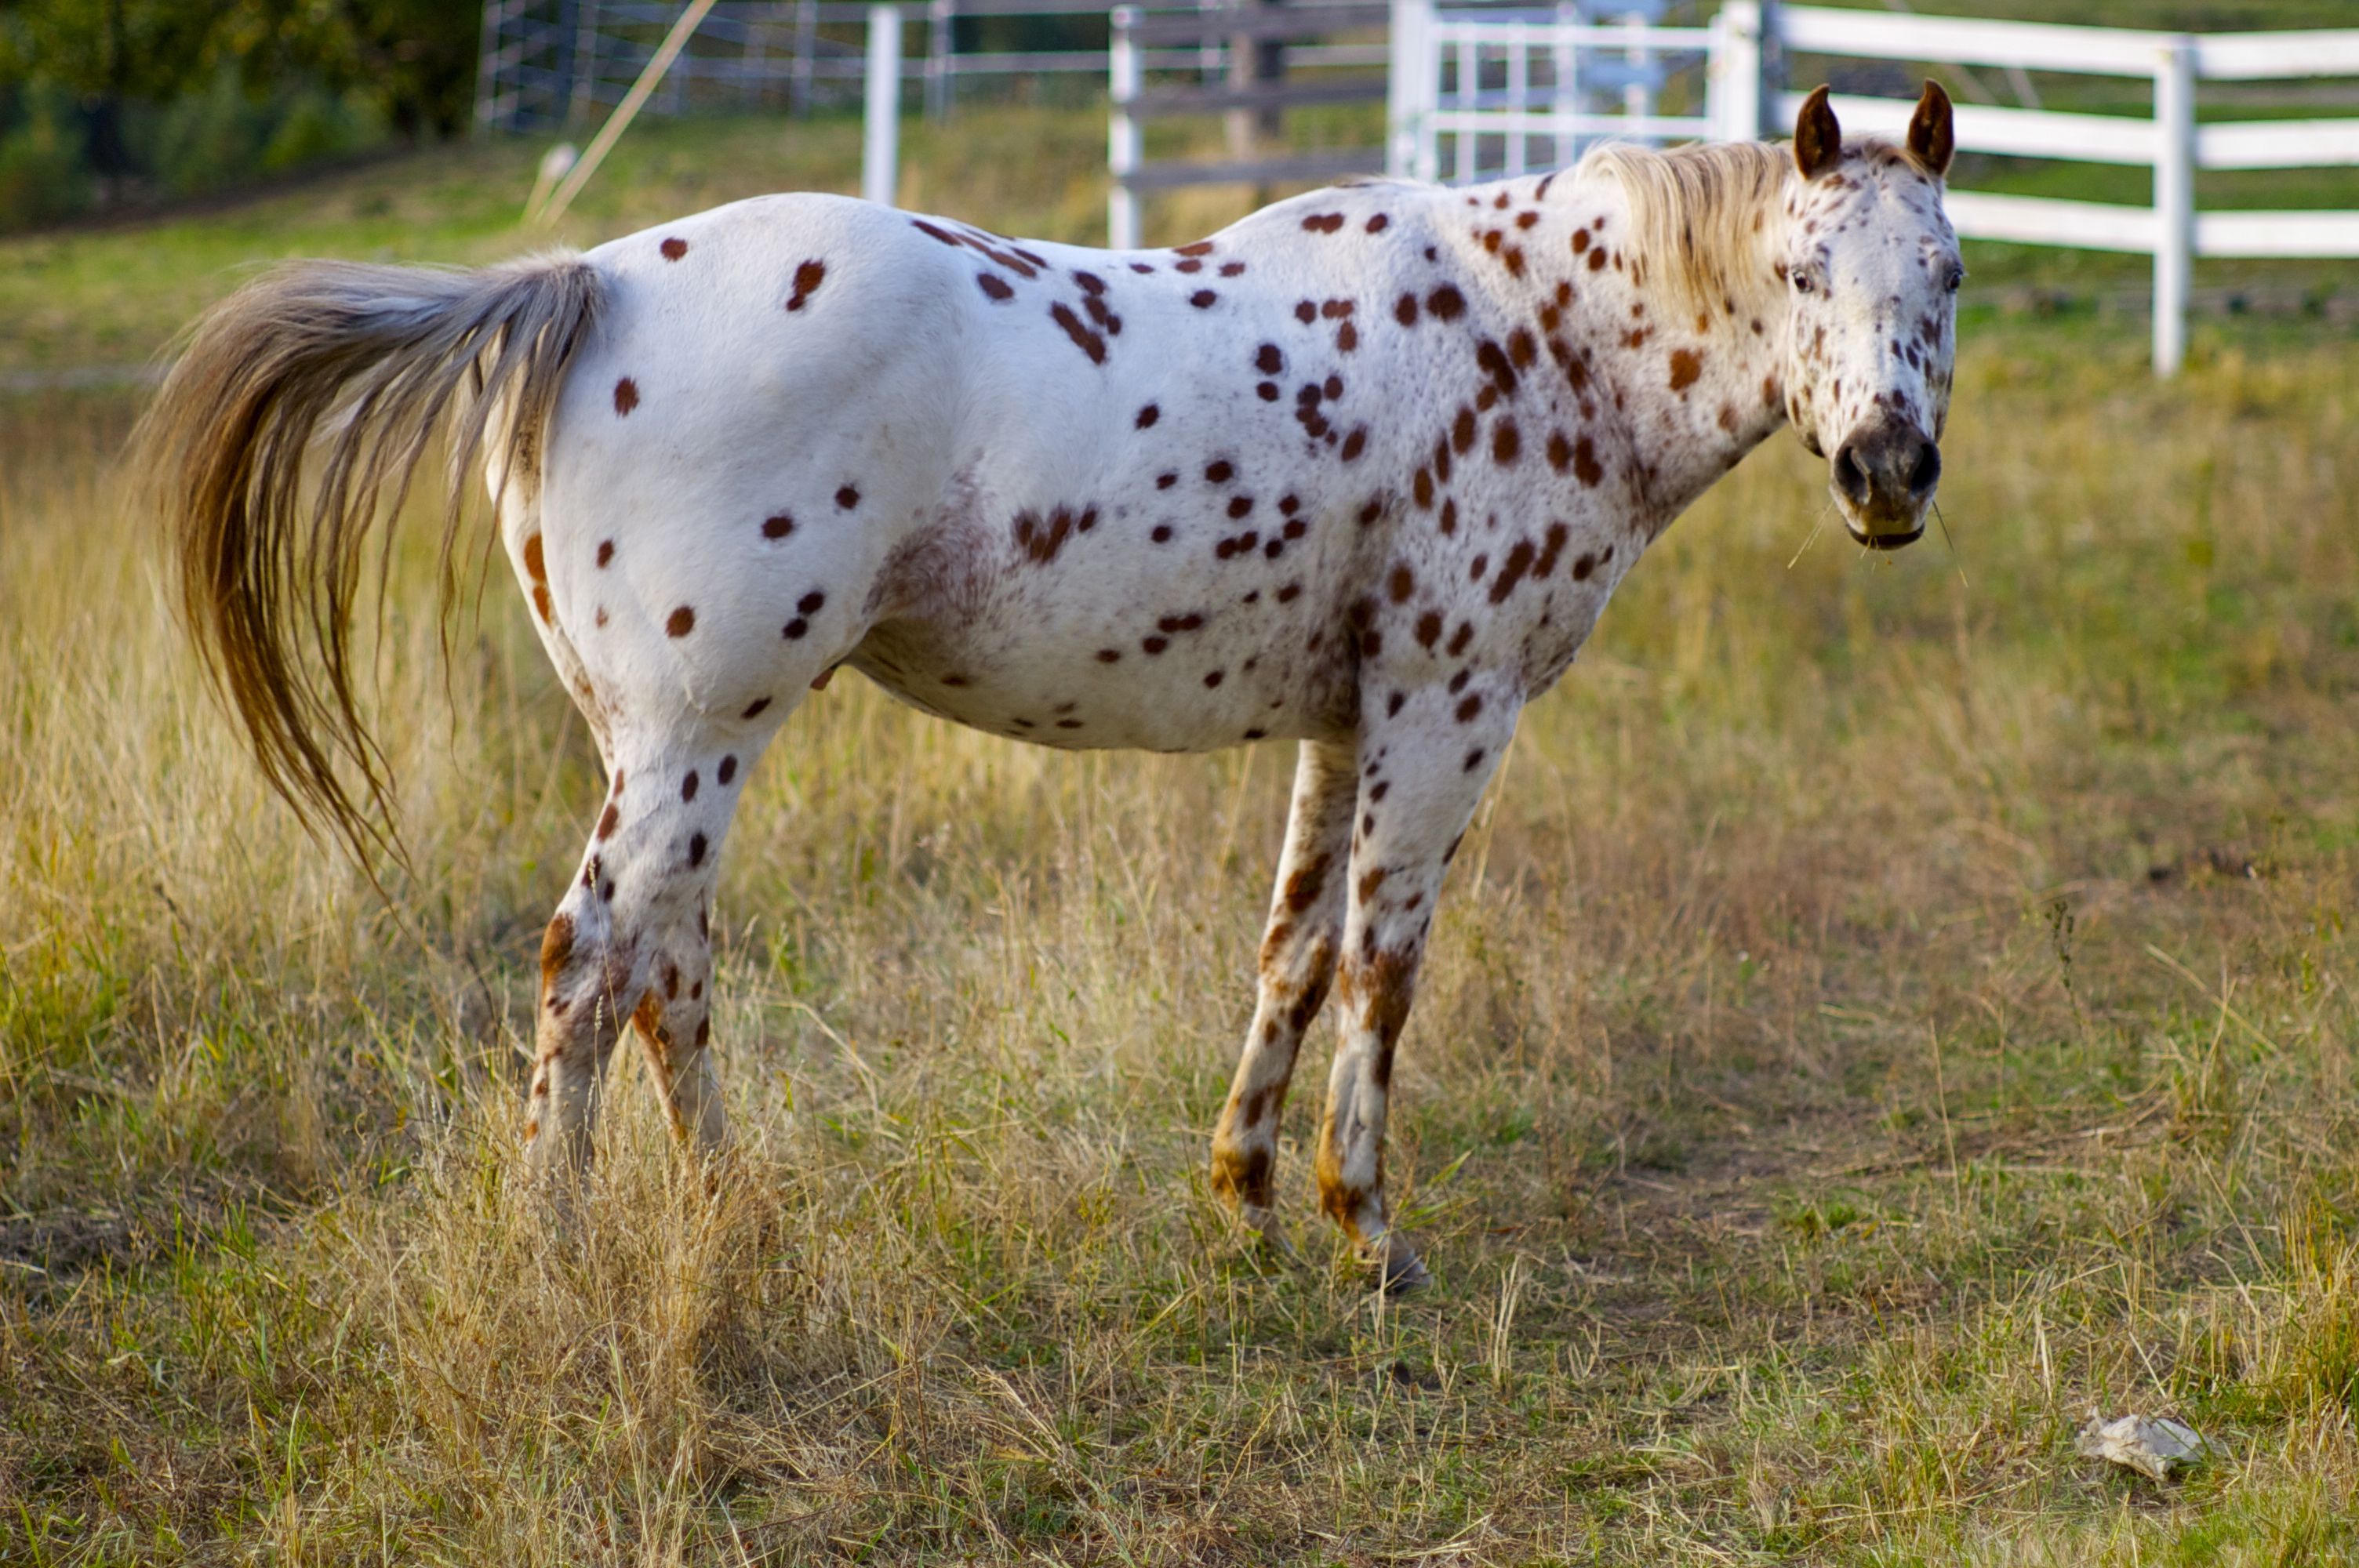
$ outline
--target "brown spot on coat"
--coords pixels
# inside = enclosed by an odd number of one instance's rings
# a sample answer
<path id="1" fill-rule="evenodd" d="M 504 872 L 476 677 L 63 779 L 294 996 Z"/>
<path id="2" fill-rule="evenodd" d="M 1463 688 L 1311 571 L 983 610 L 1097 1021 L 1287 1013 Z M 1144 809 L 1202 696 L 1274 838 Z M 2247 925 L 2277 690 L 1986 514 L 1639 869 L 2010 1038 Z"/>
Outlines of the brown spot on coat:
<path id="1" fill-rule="evenodd" d="M 1289 875 L 1283 894 L 1286 906 L 1298 915 L 1307 913 L 1318 900 L 1324 888 L 1326 876 L 1331 867 L 1331 857 L 1323 853 Z"/>
<path id="2" fill-rule="evenodd" d="M 1072 341 L 1096 364 L 1103 364 L 1107 357 L 1104 339 L 1082 322 L 1067 305 L 1060 301 L 1051 305 L 1050 316 Z"/>
<path id="3" fill-rule="evenodd" d="M 632 377 L 625 376 L 616 382 L 613 396 L 614 408 L 618 416 L 627 416 L 637 406 L 640 400 L 639 393 Z"/>
<path id="4" fill-rule="evenodd" d="M 1015 541 L 1033 563 L 1044 565 L 1053 560 L 1071 535 L 1093 528 L 1097 514 L 1093 507 L 1076 514 L 1070 507 L 1056 507 L 1045 523 L 1037 513 L 1027 510 L 1017 514 L 1014 521 Z"/>
<path id="5" fill-rule="evenodd" d="M 799 265 L 793 276 L 791 295 L 785 308 L 789 311 L 800 311 L 825 279 L 826 270 L 825 263 L 816 260 L 808 260 Z"/>
<path id="6" fill-rule="evenodd" d="M 668 635 L 673 638 L 685 637 L 694 629 L 696 616 L 692 606 L 682 605 L 674 609 L 667 619 L 666 629 Z"/>
<path id="7" fill-rule="evenodd" d="M 1505 601 L 1529 570 L 1536 557 L 1536 549 L 1527 538 L 1516 542 L 1502 564 L 1498 575 L 1494 579 L 1489 594 L 1490 602 L 1495 605 Z"/>
<path id="8" fill-rule="evenodd" d="M 1534 566 L 1535 579 L 1546 579 L 1551 575 L 1561 552 L 1569 538 L 1570 530 L 1563 522 L 1551 522 L 1545 534 L 1541 552 Z"/>
<path id="9" fill-rule="evenodd" d="M 1593 488 L 1601 483 L 1604 476 L 1604 470 L 1596 457 L 1592 438 L 1584 434 L 1575 442 L 1573 449 L 1573 465 L 1575 475 L 1582 485 Z"/>
<path id="10" fill-rule="evenodd" d="M 553 984 L 571 964 L 575 946 L 576 925 L 570 914 L 559 914 L 547 925 L 541 948 L 540 968 L 544 989 Z"/>

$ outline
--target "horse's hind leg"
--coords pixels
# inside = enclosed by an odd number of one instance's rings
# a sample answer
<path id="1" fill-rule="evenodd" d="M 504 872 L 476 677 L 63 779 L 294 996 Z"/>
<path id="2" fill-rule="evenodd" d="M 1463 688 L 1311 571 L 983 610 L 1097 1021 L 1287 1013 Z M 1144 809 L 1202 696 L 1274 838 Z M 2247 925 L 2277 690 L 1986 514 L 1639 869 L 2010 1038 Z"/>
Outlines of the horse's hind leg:
<path id="1" fill-rule="evenodd" d="M 708 868 L 692 923 L 682 922 L 658 935 L 654 967 L 633 1018 L 658 1092 L 675 1137 L 702 1154 L 715 1153 L 726 1140 L 726 1123 L 711 1040 L 712 968 L 710 927 L 712 876 Z M 722 765 L 734 774 L 734 759 L 724 753 Z"/>
<path id="2" fill-rule="evenodd" d="M 609 792 L 579 874 L 549 925 L 543 946 L 535 1067 L 527 1125 L 527 1157 L 535 1170 L 577 1172 L 587 1162 L 603 1074 L 624 1019 L 636 1021 L 673 1130 L 707 1151 L 720 1144 L 726 1127 L 711 1055 L 710 911 L 722 843 L 759 741 L 695 733 L 654 743 L 618 738 Z"/>
<path id="3" fill-rule="evenodd" d="M 1288 832 L 1260 955 L 1258 1004 L 1213 1141 L 1212 1177 L 1214 1189 L 1270 1241 L 1284 1246 L 1272 1206 L 1277 1127 L 1299 1045 L 1327 994 L 1333 971 L 1344 906 L 1344 869 L 1356 791 L 1354 757 L 1351 746 L 1306 741 L 1300 749 Z"/>

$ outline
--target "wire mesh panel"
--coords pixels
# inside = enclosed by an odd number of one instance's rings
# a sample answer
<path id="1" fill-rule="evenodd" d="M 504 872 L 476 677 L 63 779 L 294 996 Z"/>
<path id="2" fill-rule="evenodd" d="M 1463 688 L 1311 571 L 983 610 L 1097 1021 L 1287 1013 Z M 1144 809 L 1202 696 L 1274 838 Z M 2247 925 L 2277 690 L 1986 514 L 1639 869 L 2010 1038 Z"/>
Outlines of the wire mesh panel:
<path id="1" fill-rule="evenodd" d="M 1566 0 L 1549 8 L 1442 8 L 1407 0 L 1396 20 L 1395 70 L 1410 77 L 1397 97 L 1396 159 L 1404 173 L 1461 184 L 1570 164 L 1591 144 L 1605 137 L 1656 143 L 1712 135 L 1708 64 L 1715 35 L 1711 29 L 1667 24 L 1667 0 Z"/>

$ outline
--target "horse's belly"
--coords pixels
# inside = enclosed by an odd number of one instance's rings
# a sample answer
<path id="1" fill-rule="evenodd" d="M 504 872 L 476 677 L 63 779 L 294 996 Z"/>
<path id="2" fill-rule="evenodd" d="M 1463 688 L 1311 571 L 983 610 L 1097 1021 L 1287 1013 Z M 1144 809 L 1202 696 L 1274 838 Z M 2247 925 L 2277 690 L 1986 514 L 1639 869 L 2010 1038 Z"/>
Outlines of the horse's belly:
<path id="1" fill-rule="evenodd" d="M 1277 604 L 1266 590 L 1249 603 L 1156 606 L 1154 614 L 1103 603 L 1022 595 L 959 619 L 891 620 L 874 628 L 847 662 L 913 707 L 988 732 L 1071 749 L 1126 748 L 1200 752 L 1258 740 L 1327 735 L 1349 725 L 1349 681 L 1344 656 L 1304 594 Z"/>

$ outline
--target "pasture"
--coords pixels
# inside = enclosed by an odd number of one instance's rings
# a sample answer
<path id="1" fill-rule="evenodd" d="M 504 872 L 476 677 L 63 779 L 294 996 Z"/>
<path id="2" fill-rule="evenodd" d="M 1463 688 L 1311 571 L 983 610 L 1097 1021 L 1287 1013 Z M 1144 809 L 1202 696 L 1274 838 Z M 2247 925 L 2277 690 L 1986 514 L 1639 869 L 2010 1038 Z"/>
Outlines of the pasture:
<path id="1" fill-rule="evenodd" d="M 1456 864 L 1395 1081 L 1393 1181 L 1437 1282 L 1398 1302 L 1372 1297 L 1316 1214 L 1308 1155 L 1330 1022 L 1316 1030 L 1287 1120 L 1280 1193 L 1304 1265 L 1263 1259 L 1207 1191 L 1205 1146 L 1244 1031 L 1292 756 L 1270 745 L 1195 759 L 1034 751 L 927 720 L 845 678 L 799 714 L 746 794 L 715 920 L 734 1153 L 711 1195 L 678 1163 L 625 1047 L 578 1242 L 546 1234 L 514 1184 L 539 932 L 603 793 L 594 753 L 502 576 L 444 632 L 432 615 L 430 526 L 405 530 L 376 642 L 377 698 L 415 860 L 380 899 L 270 798 L 192 667 L 115 460 L 136 395 L 51 388 L 0 398 L 0 1556 L 27 1563 L 405 1562 L 2304 1563 L 2359 1557 L 2359 386 L 2352 342 L 2324 328 L 2208 322 L 2181 381 L 2147 380 L 2142 321 L 1967 312 L 1938 533 L 1889 558 L 1844 542 L 1816 462 L 1777 437 L 1650 551 L 1562 686 L 1534 707 Z M 379 165 L 217 215 L 0 244 L 9 372 L 138 358 L 257 254 L 481 260 L 507 250 L 527 149 Z M 1091 237 L 1102 121 L 1006 111 L 912 138 L 905 200 L 1049 237 Z M 755 188 L 848 185 L 856 130 L 824 125 L 788 164 L 750 129 L 661 128 L 628 145 L 571 222 L 584 242 Z M 2160 1486 L 2074 1455 L 2089 1409 L 2178 1414 L 2217 1444 L 2210 1463 Z M 1205 194 L 1158 217 L 1158 239 L 1227 218 Z"/>

